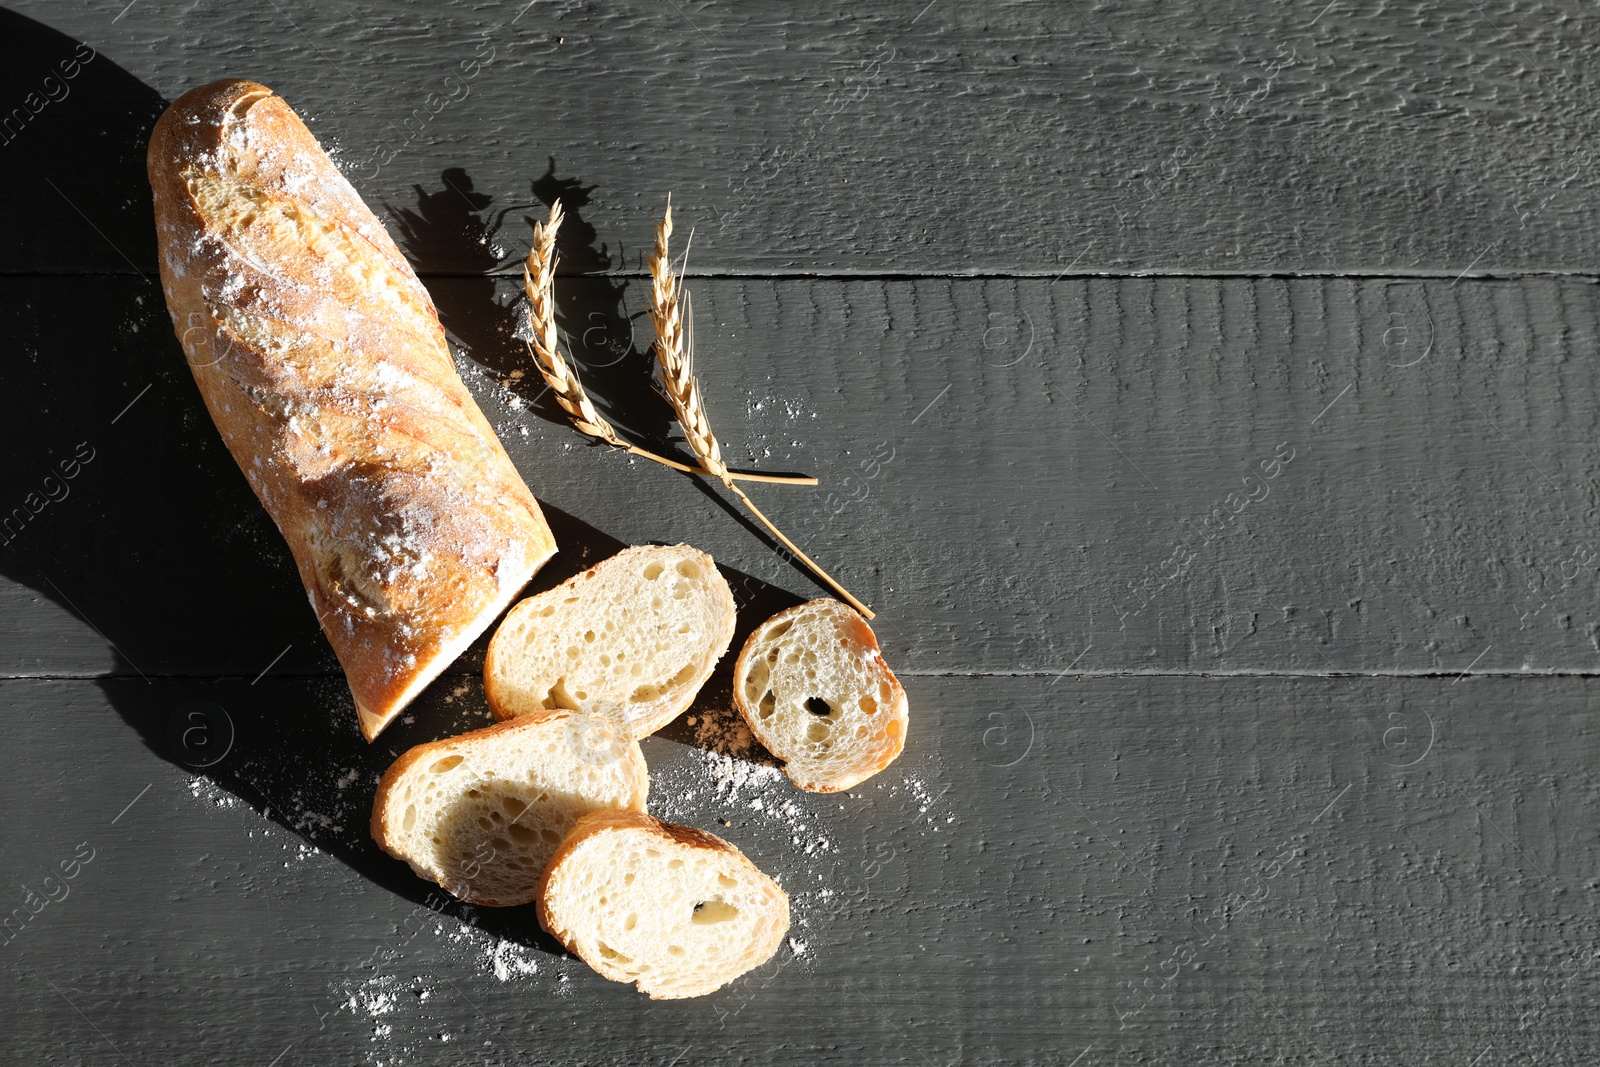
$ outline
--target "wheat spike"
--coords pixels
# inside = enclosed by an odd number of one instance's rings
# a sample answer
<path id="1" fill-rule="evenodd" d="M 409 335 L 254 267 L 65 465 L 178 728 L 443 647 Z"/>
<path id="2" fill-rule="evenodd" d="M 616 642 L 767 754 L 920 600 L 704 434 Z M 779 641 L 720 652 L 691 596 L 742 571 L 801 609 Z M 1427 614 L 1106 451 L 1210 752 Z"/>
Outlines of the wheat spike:
<path id="1" fill-rule="evenodd" d="M 547 222 L 535 224 L 533 244 L 524 267 L 524 286 L 528 301 L 532 338 L 529 348 L 539 372 L 552 391 L 558 404 L 568 413 L 577 429 L 616 447 L 628 447 L 598 411 L 583 389 L 581 382 L 560 353 L 553 303 L 553 279 L 558 260 L 555 251 L 556 237 L 564 217 L 559 198 L 551 206 Z"/>
<path id="2" fill-rule="evenodd" d="M 803 476 L 744 474 L 694 468 L 635 446 L 621 439 L 613 427 L 600 413 L 586 393 L 576 372 L 561 354 L 554 312 L 553 282 L 558 260 L 555 250 L 556 237 L 565 215 L 558 198 L 552 204 L 547 222 L 535 224 L 533 240 L 524 268 L 524 287 L 528 302 L 532 339 L 528 347 L 536 367 L 557 401 L 579 431 L 640 457 L 650 459 L 683 472 L 779 483 L 815 485 L 817 479 Z"/>
<path id="3" fill-rule="evenodd" d="M 821 568 L 773 524 L 741 490 L 721 458 L 719 446 L 704 410 L 702 393 L 694 373 L 692 304 L 689 293 L 681 287 L 680 270 L 675 273 L 669 255 L 669 239 L 673 230 L 670 197 L 664 215 L 656 227 L 655 246 L 649 261 L 651 277 L 651 320 L 656 332 L 655 352 L 662 371 L 665 390 L 690 447 L 708 473 L 714 476 L 791 552 L 857 611 L 870 620 L 875 614 Z"/>

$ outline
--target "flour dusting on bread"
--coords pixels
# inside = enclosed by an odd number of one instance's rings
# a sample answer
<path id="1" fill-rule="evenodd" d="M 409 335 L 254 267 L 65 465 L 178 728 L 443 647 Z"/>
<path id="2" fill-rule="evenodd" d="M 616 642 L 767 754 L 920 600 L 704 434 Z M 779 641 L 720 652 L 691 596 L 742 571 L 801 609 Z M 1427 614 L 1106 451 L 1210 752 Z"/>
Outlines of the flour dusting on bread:
<path id="1" fill-rule="evenodd" d="M 147 162 L 155 203 L 162 281 L 175 332 L 221 437 L 289 545 L 311 603 L 349 681 L 363 733 L 370 740 L 493 621 L 556 548 L 538 506 L 458 376 L 428 293 L 390 237 L 292 110 L 263 85 L 230 79 L 192 90 L 167 109 L 152 134 Z"/>

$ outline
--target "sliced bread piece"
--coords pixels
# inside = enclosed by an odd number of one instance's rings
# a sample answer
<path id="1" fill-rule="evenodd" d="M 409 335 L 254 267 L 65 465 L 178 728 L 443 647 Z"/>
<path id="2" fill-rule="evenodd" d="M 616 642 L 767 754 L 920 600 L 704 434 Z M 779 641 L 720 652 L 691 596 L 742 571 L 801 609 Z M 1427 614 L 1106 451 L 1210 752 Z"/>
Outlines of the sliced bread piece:
<path id="1" fill-rule="evenodd" d="M 643 811 L 648 788 L 648 770 L 637 742 L 621 739 L 604 719 L 558 709 L 524 717 L 410 749 L 391 766 L 378 785 L 370 831 L 381 848 L 463 901 L 490 906 L 513 906 L 533 901 L 546 866 L 580 816 L 611 807 Z"/>
<path id="2" fill-rule="evenodd" d="M 510 611 L 490 642 L 483 671 L 490 709 L 501 719 L 552 708 L 577 710 L 607 718 L 625 738 L 636 739 L 657 731 L 688 708 L 731 641 L 737 612 L 731 591 L 709 555 L 684 545 L 631 547 L 548 591 L 522 601 Z"/>
<path id="3" fill-rule="evenodd" d="M 547 868 L 539 894 L 538 916 L 542 926 L 601 975 L 614 981 L 631 982 L 653 999 L 679 999 L 707 994 L 773 957 L 790 925 L 788 899 L 784 891 L 734 846 L 711 834 L 631 811 L 603 811 L 581 817 Z"/>
<path id="4" fill-rule="evenodd" d="M 815 793 L 846 790 L 888 766 L 903 750 L 908 722 L 908 704 L 904 689 L 882 659 L 877 639 L 864 618 L 853 609 L 835 600 L 819 598 L 774 615 L 751 634 L 736 661 L 733 688 L 736 704 L 756 738 L 775 756 L 785 762 L 784 770 L 798 787 Z"/>

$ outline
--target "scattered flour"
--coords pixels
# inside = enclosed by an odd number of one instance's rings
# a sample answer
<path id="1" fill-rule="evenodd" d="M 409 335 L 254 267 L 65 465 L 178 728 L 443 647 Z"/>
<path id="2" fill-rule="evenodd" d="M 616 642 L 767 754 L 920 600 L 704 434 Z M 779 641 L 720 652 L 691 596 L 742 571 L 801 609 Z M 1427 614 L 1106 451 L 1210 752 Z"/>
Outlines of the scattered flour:
<path id="1" fill-rule="evenodd" d="M 489 962 L 495 978 L 503 983 L 515 977 L 521 977 L 537 973 L 538 969 L 536 960 L 528 954 L 526 949 L 509 941 L 501 940 L 489 956 Z"/>
<path id="2" fill-rule="evenodd" d="M 242 802 L 238 797 L 223 789 L 208 777 L 202 774 L 191 775 L 187 784 L 192 797 L 205 801 L 218 808 L 231 809 L 238 807 Z"/>
<path id="3" fill-rule="evenodd" d="M 950 805 L 942 803 L 949 791 L 949 786 L 942 787 L 937 793 L 918 776 L 908 776 L 895 783 L 886 783 L 880 786 L 890 797 L 904 795 L 908 797 L 917 810 L 913 825 L 934 832 L 956 824 L 957 817 Z"/>

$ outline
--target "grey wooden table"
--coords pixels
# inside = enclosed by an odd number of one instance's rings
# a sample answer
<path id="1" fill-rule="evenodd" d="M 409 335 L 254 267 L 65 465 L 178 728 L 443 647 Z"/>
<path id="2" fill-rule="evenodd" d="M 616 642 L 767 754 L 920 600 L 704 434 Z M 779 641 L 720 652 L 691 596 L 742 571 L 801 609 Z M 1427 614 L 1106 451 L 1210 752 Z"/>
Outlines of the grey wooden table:
<path id="1" fill-rule="evenodd" d="M 1567 0 L 966 3 L 938 0 L 808 10 L 693 3 L 35 0 L 0 15 L 0 325 L 4 334 L 0 682 L 8 772 L 0 778 L 0 1059 L 15 1064 L 1133 1064 L 1592 1064 L 1596 1058 L 1600 787 L 1592 702 L 1599 663 L 1600 212 L 1594 158 L 1600 12 Z M 531 909 L 462 908 L 374 849 L 364 828 L 376 776 L 403 747 L 485 722 L 477 648 L 370 748 L 275 531 L 220 445 L 173 340 L 157 284 L 143 141 L 166 99 L 230 74 L 266 82 L 294 104 L 399 239 L 434 294 L 466 379 L 552 520 L 562 551 L 535 583 L 542 588 L 628 543 L 688 540 L 728 568 L 746 627 L 819 588 L 711 490 L 585 441 L 538 391 L 511 331 L 528 223 L 557 195 L 570 209 L 557 300 L 592 391 L 635 441 L 672 449 L 668 408 L 650 391 L 641 252 L 668 191 L 693 239 L 699 350 L 713 424 L 735 462 L 818 475 L 819 488 L 751 490 L 783 528 L 880 612 L 879 632 L 910 693 L 914 725 L 902 760 L 848 796 L 799 795 L 754 752 L 727 750 L 725 675 L 683 720 L 646 742 L 654 811 L 725 835 L 783 881 L 794 901 L 794 938 L 772 963 L 707 999 L 654 1003 L 591 973 L 539 931 Z M 183 733 L 198 700 L 211 710 L 204 742 Z"/>

